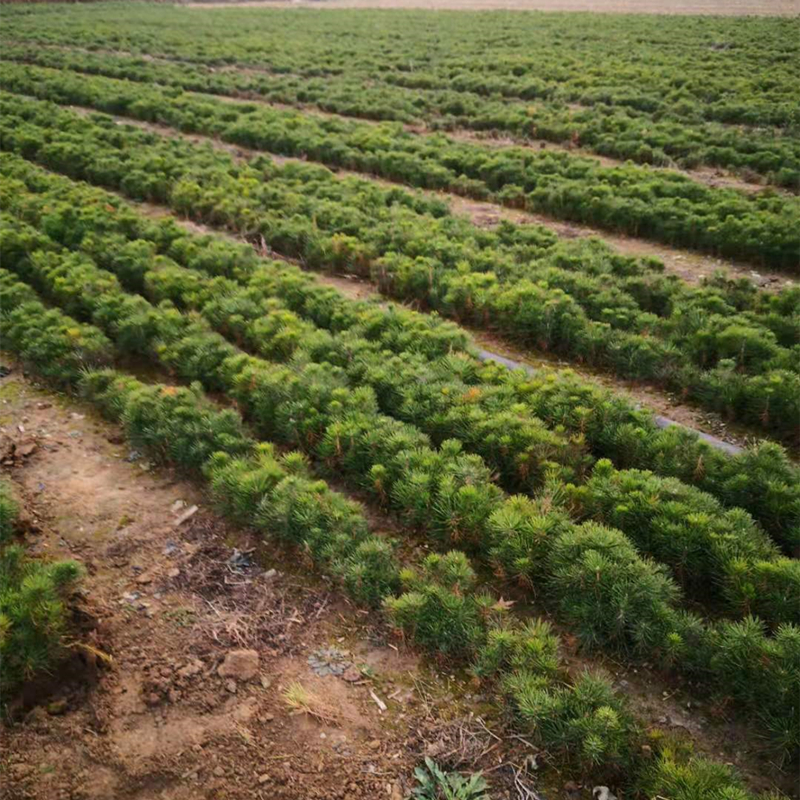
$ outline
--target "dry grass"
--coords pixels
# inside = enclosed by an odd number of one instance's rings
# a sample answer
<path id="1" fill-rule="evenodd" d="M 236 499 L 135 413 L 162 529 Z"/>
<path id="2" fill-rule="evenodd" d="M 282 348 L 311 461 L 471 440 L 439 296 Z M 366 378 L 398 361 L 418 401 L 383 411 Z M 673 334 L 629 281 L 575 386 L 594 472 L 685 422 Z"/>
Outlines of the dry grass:
<path id="1" fill-rule="evenodd" d="M 294 712 L 311 716 L 326 724 L 335 725 L 339 723 L 338 717 L 325 701 L 298 681 L 293 681 L 282 692 L 283 699 L 287 706 Z"/>

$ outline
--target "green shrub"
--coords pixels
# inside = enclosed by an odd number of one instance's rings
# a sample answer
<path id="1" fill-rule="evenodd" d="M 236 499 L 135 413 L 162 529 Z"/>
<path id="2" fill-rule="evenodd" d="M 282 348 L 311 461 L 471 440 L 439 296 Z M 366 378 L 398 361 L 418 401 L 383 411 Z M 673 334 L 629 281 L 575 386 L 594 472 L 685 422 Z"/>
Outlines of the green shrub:
<path id="1" fill-rule="evenodd" d="M 0 546 L 5 545 L 15 535 L 16 523 L 19 512 L 19 506 L 15 499 L 11 485 L 7 481 L 0 479 Z"/>
<path id="2" fill-rule="evenodd" d="M 569 521 L 565 513 L 553 510 L 546 501 L 538 501 L 518 494 L 507 499 L 492 512 L 487 525 L 490 542 L 490 556 L 498 572 L 503 576 L 534 590 L 538 588 L 547 571 L 546 557 L 555 538 L 567 529 Z"/>
<path id="3" fill-rule="evenodd" d="M 592 523 L 587 523 L 569 530 L 554 541 L 548 559 L 550 575 L 548 583 L 556 598 L 561 615 L 577 629 L 583 642 L 590 647 L 609 645 L 640 654 L 655 652 L 665 642 L 674 625 L 674 607 L 680 597 L 680 591 L 662 566 L 640 557 L 631 543 L 621 532 Z"/>
<path id="4" fill-rule="evenodd" d="M 323 482 L 308 479 L 306 462 L 297 452 L 278 457 L 271 444 L 257 444 L 253 458 L 233 458 L 225 453 L 215 453 L 204 468 L 215 502 L 220 509 L 242 523 L 254 525 L 261 530 L 300 547 L 318 567 L 328 569 L 341 580 L 351 597 L 364 605 L 378 607 L 382 600 L 398 588 L 398 570 L 392 542 L 370 535 L 362 512 L 358 505 L 330 491 Z"/>
<path id="5" fill-rule="evenodd" d="M 753 617 L 737 622 L 722 621 L 709 628 L 705 647 L 695 654 L 687 654 L 687 660 L 701 659 L 698 670 L 711 672 L 720 695 L 732 704 L 747 707 L 769 733 L 778 752 L 783 756 L 794 757 L 800 750 L 800 698 L 796 689 L 800 684 L 800 627 L 788 624 L 779 626 L 772 636 L 766 636 L 763 622 Z"/>
<path id="6" fill-rule="evenodd" d="M 546 677 L 533 671 L 522 669 L 505 677 L 503 686 L 523 726 L 548 749 L 561 750 L 575 757 L 583 767 L 596 769 L 600 767 L 610 772 L 624 768 L 632 758 L 630 750 L 635 740 L 635 727 L 630 716 L 608 681 L 600 676 L 584 673 L 571 685 L 557 685 Z"/>
<path id="7" fill-rule="evenodd" d="M 416 644 L 446 659 L 466 661 L 474 657 L 485 642 L 488 621 L 495 616 L 502 616 L 503 610 L 490 595 L 476 593 L 477 578 L 465 555 L 454 550 L 445 555 L 431 554 L 423 561 L 419 573 L 406 571 L 401 574 L 405 592 L 398 597 L 390 597 L 383 604 L 393 624 Z"/>
<path id="8" fill-rule="evenodd" d="M 549 679 L 556 677 L 560 668 L 560 662 L 558 654 L 559 640 L 550 623 L 539 618 L 521 625 L 504 625 L 489 628 L 486 639 L 475 661 L 473 669 L 477 676 L 484 678 L 491 678 L 518 671 L 529 672 Z"/>
<path id="9" fill-rule="evenodd" d="M 751 800 L 752 796 L 744 787 L 730 768 L 695 755 L 683 748 L 671 745 L 662 746 L 653 764 L 645 770 L 640 783 L 640 789 L 646 797 L 663 797 L 672 800 Z M 780 800 L 776 794 L 772 800 Z M 770 800 L 765 796 L 762 800 Z"/>
<path id="10" fill-rule="evenodd" d="M 111 361 L 111 347 L 109 341 L 96 327 L 79 323 L 56 309 L 47 309 L 37 300 L 29 300 L 12 308 L 9 293 L 0 284 L 0 333 L 5 347 L 18 355 L 25 366 L 61 388 L 75 386 L 83 370 L 105 365 Z"/>
<path id="11" fill-rule="evenodd" d="M 376 537 L 372 537 L 361 542 L 336 568 L 341 573 L 346 590 L 358 602 L 369 607 L 379 607 L 382 601 L 398 589 L 399 583 L 399 575 L 395 553 L 391 543 Z"/>
<path id="12" fill-rule="evenodd" d="M 21 546 L 11 545 L 0 550 L 0 663 L 0 695 L 6 697 L 24 682 L 53 669 L 67 652 L 70 627 L 69 593 L 83 572 L 75 561 L 48 562 L 27 557 Z"/>

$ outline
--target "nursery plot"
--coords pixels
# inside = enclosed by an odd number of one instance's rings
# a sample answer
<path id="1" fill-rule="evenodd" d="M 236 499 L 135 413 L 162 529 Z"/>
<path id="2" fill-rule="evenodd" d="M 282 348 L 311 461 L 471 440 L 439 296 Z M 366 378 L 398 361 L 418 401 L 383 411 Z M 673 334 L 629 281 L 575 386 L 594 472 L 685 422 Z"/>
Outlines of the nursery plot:
<path id="1" fill-rule="evenodd" d="M 242 145 L 275 150 L 283 155 L 304 155 L 334 167 L 352 168 L 421 188 L 441 189 L 482 199 L 491 198 L 510 205 L 645 238 L 794 272 L 798 270 L 800 198 L 775 192 L 751 193 L 703 185 L 675 172 L 654 170 L 631 163 L 612 168 L 563 152 L 540 151 L 529 148 L 500 148 L 438 136 L 420 136 L 394 125 L 377 126 L 337 117 L 321 117 L 267 106 L 231 104 L 212 98 L 139 83 L 5 62 L 0 69 L 0 85 L 4 89 L 62 103 L 89 105 L 101 111 L 122 112 L 150 121 L 166 121 L 189 132 L 212 134 Z"/>
<path id="2" fill-rule="evenodd" d="M 739 269 L 685 279 L 652 257 L 622 253 L 599 238 L 573 237 L 558 219 L 749 263 L 771 276 L 800 271 L 795 21 L 619 18 L 231 8 L 225 10 L 103 3 L 15 8 L 5 14 L 0 72 L 0 335 L 14 365 L 73 402 L 128 455 L 97 445 L 68 447 L 110 466 L 96 503 L 103 519 L 119 509 L 106 495 L 125 473 L 168 474 L 185 498 L 156 514 L 143 541 L 128 538 L 132 522 L 65 538 L 77 564 L 50 562 L 17 517 L 25 503 L 52 514 L 84 479 L 70 478 L 41 500 L 60 467 L 39 407 L 10 430 L 39 426 L 30 443 L 13 441 L 2 463 L 16 483 L 0 483 L 0 646 L 21 642 L 7 689 L 21 691 L 80 651 L 100 666 L 97 688 L 64 691 L 49 713 L 89 722 L 100 795 L 131 781 L 132 795 L 287 797 L 437 797 L 437 784 L 476 798 L 577 794 L 631 798 L 777 800 L 800 756 L 800 471 L 791 454 L 800 441 L 800 287 L 778 281 L 767 289 Z M 168 623 L 191 660 L 174 668 L 107 659 L 100 642 L 83 642 L 74 587 L 131 620 L 169 662 Z M 723 416 L 745 434 L 742 448 L 728 448 L 661 420 L 613 387 L 619 378 Z M 18 796 L 63 797 L 81 779 L 59 755 L 60 780 L 47 787 L 27 760 L 65 730 L 41 711 L 17 728 Z M 534 372 L 488 358 L 470 331 L 541 357 Z M 608 375 L 610 388 L 544 364 L 549 358 Z M 370 284 L 379 300 L 340 290 L 347 277 Z M 461 701 L 448 719 L 436 701 L 457 694 Z M 26 472 L 40 446 L 44 473 Z M 49 638 L 33 637 L 43 610 Z M 469 202 L 496 215 L 488 224 Z M 115 651 L 132 640 L 118 630 Z"/>
<path id="3" fill-rule="evenodd" d="M 237 530 L 210 509 L 196 485 L 150 463 L 146 452 L 133 459 L 117 427 L 93 415 L 90 407 L 47 390 L 23 376 L 20 365 L 4 357 L 12 372 L 0 381 L 0 443 L 18 454 L 2 480 L 10 481 L 32 550 L 86 565 L 81 581 L 82 641 L 115 660 L 86 663 L 80 654 L 47 700 L 60 714 L 51 716 L 42 708 L 7 733 L 12 797 L 56 798 L 71 790 L 98 799 L 157 789 L 174 798 L 210 797 L 223 790 L 231 797 L 325 798 L 333 780 L 349 785 L 352 798 L 371 800 L 391 788 L 399 798 L 413 786 L 413 763 L 425 752 L 454 753 L 438 763 L 491 770 L 491 788 L 496 793 L 514 785 L 514 765 L 521 766 L 528 750 L 481 704 L 482 721 L 505 742 L 475 762 L 475 757 L 496 741 L 468 716 L 475 709 L 468 686 L 438 681 L 403 644 L 330 595 L 330 586 L 288 566 L 290 557 L 259 537 Z M 689 730 L 700 752 L 735 760 L 755 790 L 772 785 L 745 730 L 734 725 L 704 727 L 706 707 L 685 689 L 665 700 L 660 689 L 651 694 L 632 669 L 611 666 L 639 709 L 653 723 L 665 715 Z M 231 650 L 244 647 L 258 650 L 261 679 L 238 682 L 235 694 L 213 667 Z M 331 647 L 345 652 L 365 677 L 359 686 L 335 676 L 318 676 L 310 664 Z M 281 692 L 297 682 L 313 697 L 325 696 L 328 720 L 292 713 Z M 540 791 L 559 791 L 566 778 L 555 771 L 528 781 Z M 228 568 L 235 549 L 251 554 L 231 573 Z M 388 713 L 382 715 L 369 693 L 371 689 L 388 704 Z M 200 510 L 176 528 L 175 521 L 195 504 Z M 576 653 L 570 653 L 575 665 L 588 663 Z M 372 762 L 382 776 L 361 769 Z M 88 493 L 96 499 L 91 510 L 84 501 Z"/>
<path id="4" fill-rule="evenodd" d="M 560 15 L 440 15 L 431 27 L 425 14 L 395 14 L 367 11 L 337 13 L 307 11 L 301 16 L 244 8 L 221 13 L 158 10 L 159 27 L 152 26 L 153 12 L 145 9 L 120 21 L 102 12 L 32 21 L 24 17 L 11 20 L 4 35 L 11 49 L 27 46 L 36 58 L 70 58 L 114 70 L 114 59 L 70 52 L 72 47 L 106 48 L 140 57 L 139 65 L 121 67 L 132 78 L 139 69 L 164 82 L 178 77 L 225 92 L 238 86 L 285 102 L 316 103 L 335 111 L 376 119 L 421 120 L 442 128 L 461 126 L 584 145 L 601 153 L 645 163 L 706 164 L 744 172 L 770 182 L 798 189 L 797 76 L 790 66 L 797 57 L 798 26 L 796 20 L 696 20 L 573 16 L 567 26 Z M 141 61 L 141 56 L 160 56 L 185 62 L 168 68 Z M 41 53 L 40 43 L 67 46 L 64 54 Z M 173 36 L 177 25 L 187 35 Z"/>
<path id="5" fill-rule="evenodd" d="M 248 164 L 196 144 L 116 126 L 108 119 L 82 119 L 69 111 L 56 112 L 39 102 L 3 95 L 6 120 L 3 148 L 26 154 L 51 168 L 122 190 L 134 198 L 169 203 L 176 211 L 257 237 L 282 254 L 301 258 L 308 266 L 349 271 L 370 276 L 387 294 L 417 302 L 460 320 L 495 329 L 536 347 L 563 353 L 630 378 L 649 380 L 679 391 L 696 402 L 794 441 L 800 432 L 797 384 L 797 305 L 800 289 L 792 288 L 768 294 L 721 277 L 699 290 L 663 276 L 661 264 L 617 256 L 598 242 L 559 242 L 552 232 L 541 227 L 505 225 L 491 233 L 451 216 L 441 201 L 357 180 L 338 178 L 326 170 L 295 163 L 278 166 L 264 158 Z M 739 324 L 725 312 L 745 301 Z M 244 181 L 249 187 L 244 194 L 235 186 Z M 206 165 L 202 174 L 194 172 L 199 163 Z M 285 208 L 297 211 L 287 220 Z M 223 200 L 221 186 L 230 187 Z"/>
<path id="6" fill-rule="evenodd" d="M 122 293 L 113 277 L 87 260 L 64 254 L 44 236 L 10 221 L 4 242 L 14 271 L 74 313 L 97 322 L 110 334 L 118 351 L 149 351 L 184 380 L 200 380 L 210 389 L 231 393 L 259 433 L 300 448 L 362 486 L 365 471 L 376 495 L 405 523 L 453 546 L 462 543 L 489 553 L 509 576 L 528 581 L 541 571 L 537 564 L 550 549 L 554 598 L 561 596 L 561 614 L 576 625 L 585 612 L 594 619 L 584 634 L 587 644 L 602 642 L 631 654 L 656 646 L 665 623 L 671 650 L 686 636 L 698 639 L 691 659 L 701 671 L 717 672 L 716 652 L 741 635 L 736 624 L 711 624 L 680 616 L 681 593 L 662 569 L 639 558 L 624 534 L 596 525 L 572 526 L 563 511 L 547 512 L 548 499 L 503 498 L 478 457 L 460 453 L 469 440 L 449 439 L 433 450 L 419 431 L 376 413 L 365 391 L 351 391 L 326 361 L 294 374 L 260 359 L 244 357 L 199 322 Z M 267 509 L 287 503 L 286 492 L 309 491 L 311 484 L 286 483 L 280 476 L 304 471 L 302 459 L 276 460 L 272 450 L 254 447 L 230 413 L 217 413 L 203 404 L 200 395 L 147 387 L 111 372 L 81 373 L 64 356 L 72 349 L 69 320 L 47 312 L 8 276 L 5 291 L 7 341 L 29 361 L 48 339 L 67 352 L 53 364 L 53 377 L 77 384 L 110 415 L 124 418 L 134 440 L 164 458 L 209 476 L 220 503 L 241 520 L 251 519 L 254 492 L 268 491 L 253 519 L 262 531 L 303 543 L 319 566 L 333 571 L 358 601 L 374 605 L 397 585 L 397 566 L 389 543 L 369 536 L 357 507 L 332 495 L 318 494 L 307 510 L 318 520 L 310 531 L 292 511 L 287 524 Z M 723 517 L 731 527 L 727 538 L 749 556 L 749 565 L 764 583 L 764 617 L 778 623 L 794 606 L 781 592 L 790 589 L 795 562 L 780 558 L 741 511 Z M 783 716 L 793 708 L 778 698 L 792 687 L 782 674 L 791 664 L 791 626 L 779 626 L 774 644 L 757 620 L 747 620 L 740 632 L 770 653 L 765 681 L 756 697 L 747 689 L 742 697 L 766 709 L 773 688 Z M 476 578 L 462 556 L 452 551 L 453 566 L 425 561 L 422 583 L 409 582 L 411 592 L 385 604 L 403 628 L 413 621 L 413 600 L 429 579 L 447 591 L 446 574 L 472 588 Z M 607 549 L 621 572 L 607 575 L 610 583 L 599 595 L 584 598 L 584 612 L 566 605 L 585 549 Z M 420 642 L 457 658 L 472 658 L 483 636 L 474 607 L 462 607 L 466 639 L 446 637 L 440 642 L 419 630 Z M 601 463 L 581 493 L 582 502 L 599 503 L 615 485 L 650 480 L 656 492 L 659 482 L 637 472 L 626 476 Z M 263 353 L 281 357 L 275 347 L 286 335 L 270 324 L 262 325 L 257 304 L 235 338 L 252 346 L 267 345 Z M 623 619 L 627 601 L 605 607 L 604 592 L 614 593 L 631 581 L 641 583 L 636 602 L 640 618 Z M 165 274 L 169 295 L 183 305 L 182 290 L 200 298 L 198 276 L 182 271 Z M 150 283 L 169 263 L 159 260 L 152 267 L 118 264 L 130 281 Z M 535 542 L 505 540 L 507 526 L 539 526 L 545 539 Z M 674 483 L 663 489 L 713 512 L 714 502 Z M 732 552 L 715 548 L 710 569 L 726 571 Z M 728 593 L 736 606 L 742 578 L 731 572 Z M 39 320 L 39 338 L 26 336 L 25 317 Z M 316 421 L 297 409 L 309 408 L 309 390 L 317 396 Z M 84 337 L 94 336 L 99 360 L 104 336 L 88 325 Z M 553 472 L 544 494 L 558 493 Z M 157 242 L 176 237 L 167 227 L 157 237 Z M 228 327 L 218 308 L 209 318 Z M 326 383 L 333 387 L 335 401 L 326 400 Z M 542 442 L 555 454 L 556 440 Z M 247 308 L 229 295 L 241 313 Z M 493 617 L 507 608 L 496 605 Z"/>

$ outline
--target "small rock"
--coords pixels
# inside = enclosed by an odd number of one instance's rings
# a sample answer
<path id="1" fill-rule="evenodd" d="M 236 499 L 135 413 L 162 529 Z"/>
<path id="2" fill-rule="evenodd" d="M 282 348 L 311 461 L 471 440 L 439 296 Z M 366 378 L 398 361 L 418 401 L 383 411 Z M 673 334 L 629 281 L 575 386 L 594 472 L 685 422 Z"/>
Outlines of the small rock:
<path id="1" fill-rule="evenodd" d="M 361 677 L 361 673 L 356 667 L 350 667 L 341 674 L 342 679 L 348 682 L 354 682 L 358 681 Z"/>
<path id="2" fill-rule="evenodd" d="M 136 583 L 138 584 L 145 585 L 151 583 L 153 579 L 151 575 L 147 573 L 143 573 L 136 578 Z"/>
<path id="3" fill-rule="evenodd" d="M 180 574 L 180 569 L 178 568 L 172 568 L 167 572 L 167 576 L 170 578 L 175 578 L 179 576 Z"/>
<path id="4" fill-rule="evenodd" d="M 426 756 L 433 758 L 437 757 L 443 750 L 443 746 L 441 742 L 437 741 L 438 742 L 432 742 L 427 745 L 425 752 Z"/>
<path id="5" fill-rule="evenodd" d="M 185 511 L 177 518 L 173 524 L 176 528 L 185 522 L 189 520 L 199 509 L 197 505 L 193 505 Z"/>
<path id="6" fill-rule="evenodd" d="M 261 676 L 260 681 L 261 685 L 263 689 L 268 689 L 271 685 L 271 680 L 265 676 Z"/>
<path id="7" fill-rule="evenodd" d="M 160 703 L 160 699 L 159 695 L 154 692 L 150 692 L 144 701 L 150 706 L 155 706 Z"/>
<path id="8" fill-rule="evenodd" d="M 259 655 L 255 650 L 245 649 L 229 651 L 224 660 L 218 669 L 218 674 L 222 677 L 232 678 L 242 681 L 247 681 L 257 677 L 259 666 Z"/>
<path id="9" fill-rule="evenodd" d="M 617 800 L 616 796 L 613 794 L 607 786 L 595 786 L 593 789 L 593 796 L 594 800 Z"/>
<path id="10" fill-rule="evenodd" d="M 181 677 L 191 677 L 201 672 L 204 664 L 198 659 L 194 658 L 182 668 L 178 670 L 177 674 Z"/>
<path id="11" fill-rule="evenodd" d="M 219 777 L 223 777 L 225 775 L 225 771 L 223 767 L 219 765 L 214 768 L 213 772 L 215 776 Z"/>
<path id="12" fill-rule="evenodd" d="M 180 552 L 180 548 L 175 542 L 171 540 L 167 540 L 166 544 L 162 552 L 163 554 L 168 556 L 172 556 Z"/>
<path id="13" fill-rule="evenodd" d="M 237 686 L 235 681 L 230 679 L 225 683 L 225 687 L 227 691 L 233 694 L 237 693 Z"/>
<path id="14" fill-rule="evenodd" d="M 268 713 L 263 715 L 263 721 L 267 723 L 272 722 L 274 719 L 274 715 L 270 713 Z"/>
<path id="15" fill-rule="evenodd" d="M 268 773 L 264 773 L 260 775 L 259 775 L 257 779 L 258 783 L 263 785 L 265 783 L 270 780 L 270 776 Z"/>
<path id="16" fill-rule="evenodd" d="M 37 446 L 35 442 L 31 440 L 22 443 L 17 445 L 15 449 L 15 455 L 19 455 L 25 457 L 29 456 L 35 452 Z"/>
<path id="17" fill-rule="evenodd" d="M 380 748 L 381 744 L 380 740 L 376 739 L 371 741 L 366 745 L 371 749 L 373 750 L 377 750 Z"/>
<path id="18" fill-rule="evenodd" d="M 46 720 L 47 716 L 45 709 L 40 706 L 36 706 L 25 716 L 25 723 L 34 727 L 41 724 Z"/>

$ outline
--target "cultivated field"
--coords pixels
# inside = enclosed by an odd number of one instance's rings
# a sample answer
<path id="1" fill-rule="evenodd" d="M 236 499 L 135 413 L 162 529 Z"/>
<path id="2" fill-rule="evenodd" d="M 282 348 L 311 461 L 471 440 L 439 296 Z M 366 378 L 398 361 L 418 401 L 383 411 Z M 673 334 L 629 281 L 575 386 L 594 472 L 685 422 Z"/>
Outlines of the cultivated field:
<path id="1" fill-rule="evenodd" d="M 800 12 L 799 0 L 766 0 L 759 2 L 752 0 L 672 0 L 665 2 L 634 0 L 240 0 L 197 2 L 189 1 L 182 4 L 192 8 L 267 7 L 282 8 L 289 3 L 293 6 L 330 9 L 349 8 L 420 9 L 483 11 L 494 10 L 576 12 L 676 15 L 768 16 L 797 16 Z"/>
<path id="2" fill-rule="evenodd" d="M 3 6 L 0 45 L 0 344 L 7 357 L 0 381 L 0 548 L 0 686 L 10 748 L 0 759 L 3 798 L 351 798 L 767 800 L 799 795 L 800 719 L 800 76 L 800 22 L 786 3 L 752 17 L 477 12 L 496 3 L 465 3 L 469 14 L 335 0 L 324 6 L 107 4 Z"/>

